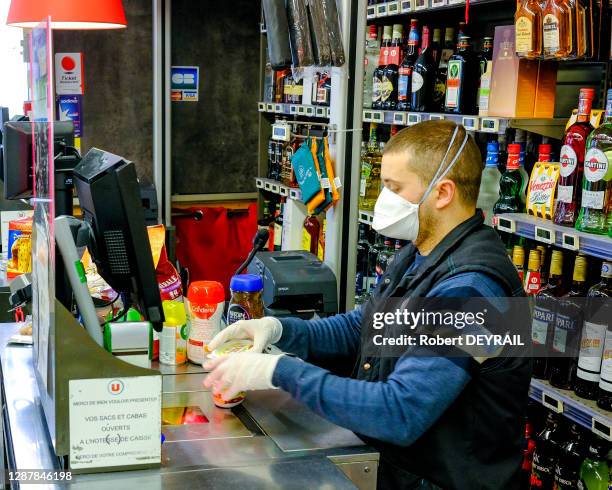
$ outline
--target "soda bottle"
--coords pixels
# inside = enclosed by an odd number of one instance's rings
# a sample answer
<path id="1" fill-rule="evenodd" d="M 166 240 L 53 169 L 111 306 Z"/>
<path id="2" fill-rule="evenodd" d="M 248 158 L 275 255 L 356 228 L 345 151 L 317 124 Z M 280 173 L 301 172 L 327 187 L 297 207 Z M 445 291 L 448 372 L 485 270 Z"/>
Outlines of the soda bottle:
<path id="1" fill-rule="evenodd" d="M 523 183 L 523 178 L 519 169 L 520 145 L 516 144 L 508 144 L 508 158 L 506 168 L 500 179 L 500 191 L 499 198 L 493 208 L 493 214 L 516 213 L 521 212 L 523 208 L 520 198 L 520 194 Z"/>
<path id="2" fill-rule="evenodd" d="M 558 461 L 555 467 L 554 486 L 554 490 L 577 489 L 580 476 L 581 465 L 587 450 L 581 431 L 576 424 L 571 424 L 568 440 L 560 448 Z"/>
<path id="3" fill-rule="evenodd" d="M 573 386 L 579 349 L 581 331 L 583 322 L 583 305 L 580 299 L 585 297 L 587 292 L 586 281 L 587 260 L 585 256 L 579 255 L 575 258 L 572 287 L 569 292 L 559 300 L 555 323 L 552 346 L 553 357 L 549 360 L 551 364 L 550 373 L 550 381 L 551 385 L 561 389 L 570 390 Z"/>
<path id="4" fill-rule="evenodd" d="M 608 451 L 610 446 L 608 442 L 593 434 L 592 439 L 589 445 L 586 456 L 580 468 L 580 479 L 579 488 L 586 490 L 608 490 L 608 482 L 610 469 L 607 460 Z"/>
<path id="5" fill-rule="evenodd" d="M 560 176 L 558 181 L 555 213 L 553 219 L 554 223 L 565 226 L 574 226 L 580 209 L 580 198 L 579 187 L 582 180 L 583 168 L 587 138 L 593 129 L 590 123 L 590 114 L 595 90 L 591 88 L 582 88 L 580 92 L 577 121 L 569 127 L 565 134 L 560 152 Z"/>
<path id="6" fill-rule="evenodd" d="M 600 375 L 602 368 L 602 357 L 604 346 L 608 339 L 607 333 L 612 315 L 612 308 L 608 299 L 612 294 L 612 262 L 603 262 L 601 272 L 601 282 L 590 288 L 587 294 L 587 302 L 585 308 L 585 320 L 583 325 L 578 363 L 577 374 L 575 382 L 574 391 L 579 397 L 590 399 L 596 399 L 599 393 Z M 612 381 L 612 376 L 607 378 Z M 608 364 L 612 367 L 612 363 Z"/>
<path id="7" fill-rule="evenodd" d="M 486 163 L 482 175 L 477 205 L 483 212 L 485 217 L 485 223 L 492 226 L 493 209 L 500 195 L 500 184 L 501 174 L 498 169 L 499 149 L 499 145 L 497 141 L 492 141 L 487 144 L 487 148 Z"/>
<path id="8" fill-rule="evenodd" d="M 584 176 L 582 182 L 582 204 L 576 225 L 577 230 L 604 235 L 612 232 L 612 226 L 610 222 L 612 215 L 612 165 L 610 165 L 608 157 L 612 154 L 612 89 L 607 93 L 606 114 L 604 123 L 592 132 L 588 137 L 586 144 L 587 150 L 584 165 Z"/>
<path id="9" fill-rule="evenodd" d="M 561 446 L 563 439 L 564 433 L 557 414 L 549 412 L 547 416 L 546 426 L 538 436 L 536 440 L 536 447 L 533 456 L 533 461 L 530 485 L 530 490 L 552 490 L 554 481 L 554 472 L 558 457 L 558 452 Z"/>

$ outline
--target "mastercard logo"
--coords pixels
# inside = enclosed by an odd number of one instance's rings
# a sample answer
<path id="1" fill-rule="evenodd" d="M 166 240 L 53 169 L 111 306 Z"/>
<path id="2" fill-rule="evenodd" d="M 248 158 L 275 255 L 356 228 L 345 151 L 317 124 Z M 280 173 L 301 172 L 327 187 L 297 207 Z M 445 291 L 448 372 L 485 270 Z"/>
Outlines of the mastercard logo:
<path id="1" fill-rule="evenodd" d="M 67 72 L 69 72 L 73 71 L 76 67 L 76 63 L 74 59 L 72 57 L 68 56 L 64 56 L 61 61 L 61 65 L 63 70 Z"/>

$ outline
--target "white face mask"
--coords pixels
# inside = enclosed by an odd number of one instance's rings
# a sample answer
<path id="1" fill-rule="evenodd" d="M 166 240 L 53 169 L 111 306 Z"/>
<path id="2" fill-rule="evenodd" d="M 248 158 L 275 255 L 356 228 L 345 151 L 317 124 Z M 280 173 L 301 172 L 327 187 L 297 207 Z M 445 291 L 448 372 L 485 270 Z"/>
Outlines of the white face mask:
<path id="1" fill-rule="evenodd" d="M 467 132 L 457 153 L 446 169 L 442 171 L 449 153 L 454 143 L 459 127 L 457 126 L 453 134 L 446 152 L 431 182 L 417 204 L 413 203 L 384 187 L 375 204 L 372 228 L 383 236 L 396 239 L 412 241 L 417 239 L 419 231 L 419 219 L 418 214 L 419 208 L 436 184 L 446 176 L 456 162 L 468 140 Z"/>

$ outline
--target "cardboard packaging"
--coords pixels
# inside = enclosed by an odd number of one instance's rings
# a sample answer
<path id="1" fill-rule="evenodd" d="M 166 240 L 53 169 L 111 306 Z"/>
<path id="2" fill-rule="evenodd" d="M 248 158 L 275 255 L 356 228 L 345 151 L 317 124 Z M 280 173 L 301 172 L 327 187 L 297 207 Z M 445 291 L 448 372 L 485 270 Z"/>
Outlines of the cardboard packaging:
<path id="1" fill-rule="evenodd" d="M 558 63 L 550 61 L 540 61 L 539 66 L 535 100 L 533 111 L 533 118 L 554 118 L 555 101 L 557 82 L 557 73 Z"/>

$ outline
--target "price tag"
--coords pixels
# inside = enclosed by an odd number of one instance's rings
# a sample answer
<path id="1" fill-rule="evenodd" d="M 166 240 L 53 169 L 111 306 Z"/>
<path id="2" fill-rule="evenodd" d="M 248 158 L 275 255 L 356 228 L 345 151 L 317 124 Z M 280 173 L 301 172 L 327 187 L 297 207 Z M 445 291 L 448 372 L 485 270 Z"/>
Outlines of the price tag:
<path id="1" fill-rule="evenodd" d="M 294 104 L 293 104 L 289 106 L 289 110 L 290 114 L 297 114 L 298 112 L 298 106 Z"/>
<path id="2" fill-rule="evenodd" d="M 266 108 L 266 104 L 262 102 L 259 102 L 258 105 L 258 111 L 261 112 L 265 112 Z"/>
<path id="3" fill-rule="evenodd" d="M 579 236 L 567 233 L 564 232 L 562 236 L 562 246 L 570 250 L 577 251 L 579 250 Z"/>
<path id="4" fill-rule="evenodd" d="M 431 2 L 431 6 L 432 8 L 436 8 L 441 7 L 447 5 L 447 0 L 432 0 Z"/>
<path id="5" fill-rule="evenodd" d="M 387 2 L 387 15 L 392 16 L 390 15 L 395 15 L 399 13 L 400 2 L 398 1 Z"/>
<path id="6" fill-rule="evenodd" d="M 482 118 L 481 121 L 481 132 L 497 133 L 499 130 L 499 119 L 497 118 Z"/>
<path id="7" fill-rule="evenodd" d="M 327 108 L 325 107 L 316 107 L 316 116 L 319 117 L 326 117 L 327 113 Z"/>
<path id="8" fill-rule="evenodd" d="M 543 391 L 542 394 L 542 405 L 557 413 L 563 413 L 563 401 L 558 399 L 551 393 Z"/>
<path id="9" fill-rule="evenodd" d="M 592 422 L 591 426 L 592 432 L 605 439 L 612 442 L 612 432 L 611 421 L 593 417 Z"/>
<path id="10" fill-rule="evenodd" d="M 444 120 L 445 118 L 446 117 L 442 114 L 430 114 L 429 119 L 432 120 Z"/>
<path id="11" fill-rule="evenodd" d="M 299 105 L 297 108 L 297 110 L 298 114 L 302 115 L 305 114 L 306 106 Z"/>
<path id="12" fill-rule="evenodd" d="M 371 224 L 372 222 L 373 216 L 366 212 L 362 211 L 360 211 L 360 220 L 365 223 L 367 224 Z"/>
<path id="13" fill-rule="evenodd" d="M 502 217 L 504 216 L 500 214 L 497 218 L 497 229 L 501 231 L 504 231 L 510 233 L 515 233 L 516 229 L 516 225 L 515 221 L 509 218 Z"/>
<path id="14" fill-rule="evenodd" d="M 545 243 L 550 244 L 555 244 L 555 232 L 554 230 L 538 226 L 535 226 L 534 231 L 534 236 L 535 240 Z"/>
<path id="15" fill-rule="evenodd" d="M 340 189 L 342 187 L 342 183 L 340 178 L 339 177 L 335 177 L 334 180 L 334 184 L 336 188 L 336 189 Z"/>
<path id="16" fill-rule="evenodd" d="M 271 183 L 269 182 L 264 182 L 264 189 L 268 191 L 271 191 Z"/>
<path id="17" fill-rule="evenodd" d="M 465 4 L 465 0 L 448 0 L 448 4 L 450 5 Z"/>
<path id="18" fill-rule="evenodd" d="M 283 108 L 282 104 L 275 104 L 274 108 L 274 112 L 277 113 L 283 113 Z"/>
<path id="19" fill-rule="evenodd" d="M 274 104 L 269 103 L 267 104 L 266 105 L 266 112 L 274 112 Z"/>
<path id="20" fill-rule="evenodd" d="M 364 109 L 362 118 L 363 122 L 371 122 L 372 120 L 372 111 L 366 110 L 365 111 Z"/>
<path id="21" fill-rule="evenodd" d="M 260 189 L 264 188 L 264 183 L 262 179 L 257 178 L 256 181 L 256 187 Z"/>
<path id="22" fill-rule="evenodd" d="M 276 183 L 272 183 L 270 187 L 272 192 L 278 194 L 280 194 L 280 188 L 278 184 Z"/>
<path id="23" fill-rule="evenodd" d="M 279 190 L 280 195 L 284 196 L 288 196 L 289 194 L 289 189 L 288 187 L 283 185 L 279 185 Z"/>
<path id="24" fill-rule="evenodd" d="M 376 7 L 375 5 L 373 6 L 368 6 L 367 9 L 367 19 L 375 19 L 376 17 Z"/>
<path id="25" fill-rule="evenodd" d="M 271 138 L 276 141 L 282 141 L 286 142 L 290 141 L 291 137 L 291 129 L 288 123 L 284 122 L 278 122 L 272 125 L 272 134 Z"/>
<path id="26" fill-rule="evenodd" d="M 400 12 L 403 13 L 407 13 L 412 11 L 412 0 L 400 0 Z"/>
<path id="27" fill-rule="evenodd" d="M 329 189 L 331 188 L 331 184 L 329 178 L 321 178 L 320 182 L 321 188 L 325 189 Z"/>
<path id="28" fill-rule="evenodd" d="M 372 114 L 372 122 L 383 123 L 384 121 L 384 112 L 380 111 L 373 111 Z"/>
<path id="29" fill-rule="evenodd" d="M 402 112 L 396 112 L 394 113 L 393 114 L 393 124 L 398 125 L 406 125 L 406 113 Z"/>
<path id="30" fill-rule="evenodd" d="M 328 107 L 323 108 L 325 109 L 325 117 L 328 118 L 330 117 L 330 108 Z"/>
<path id="31" fill-rule="evenodd" d="M 407 118 L 407 125 L 412 125 L 417 124 L 421 122 L 422 115 L 417 113 L 408 113 Z"/>
<path id="32" fill-rule="evenodd" d="M 299 189 L 295 189 L 291 188 L 289 190 L 289 197 L 292 199 L 297 200 L 301 200 L 301 193 Z"/>
<path id="33" fill-rule="evenodd" d="M 414 9 L 415 11 L 426 10 L 428 7 L 428 1 L 426 0 L 415 0 L 414 5 Z"/>
<path id="34" fill-rule="evenodd" d="M 470 131 L 477 131 L 479 127 L 479 121 L 477 117 L 473 117 L 465 116 L 462 119 L 462 123 L 465 128 Z"/>
<path id="35" fill-rule="evenodd" d="M 305 109 L 305 115 L 310 116 L 314 116 L 315 114 L 315 108 L 311 106 L 306 106 Z"/>
<path id="36" fill-rule="evenodd" d="M 385 3 L 381 3 L 383 4 L 379 4 L 375 7 L 377 7 L 376 13 L 377 17 L 382 17 L 387 16 L 387 4 Z"/>

